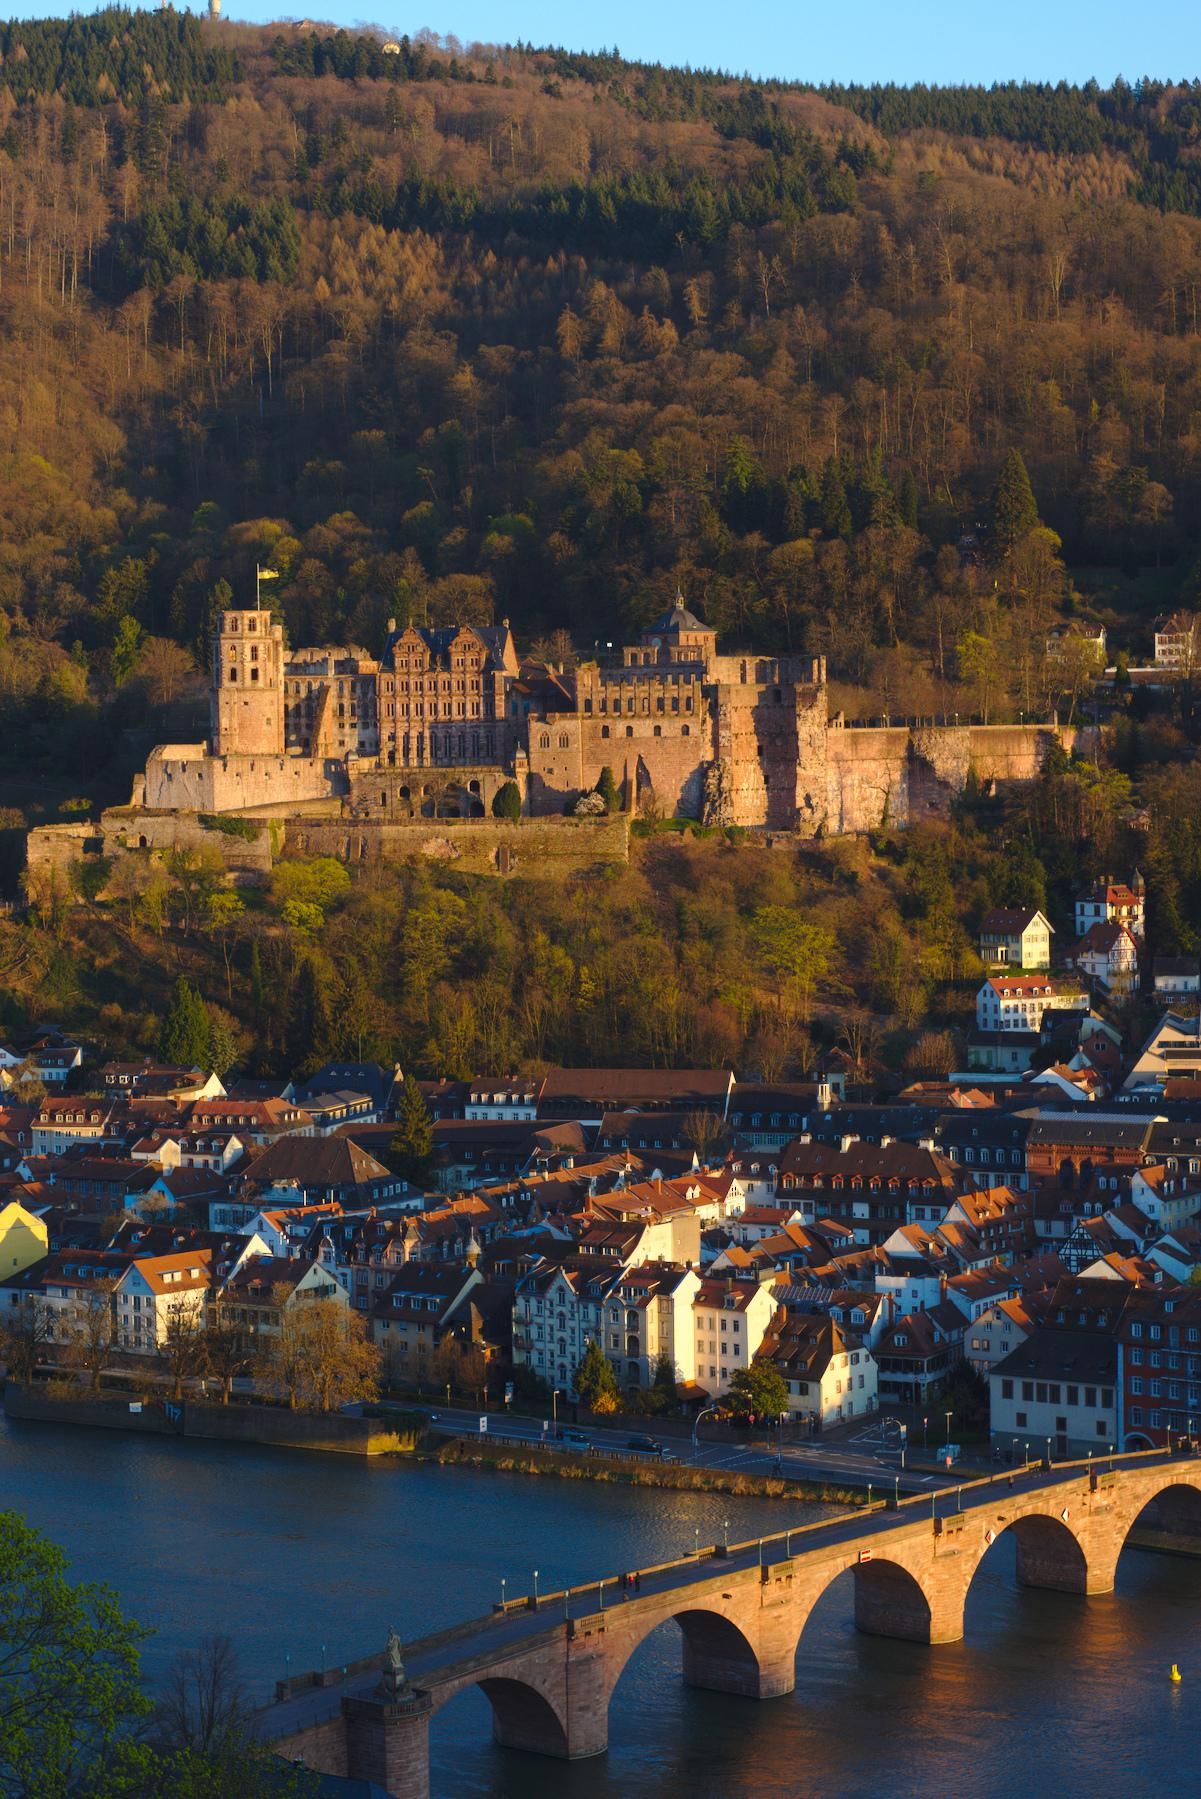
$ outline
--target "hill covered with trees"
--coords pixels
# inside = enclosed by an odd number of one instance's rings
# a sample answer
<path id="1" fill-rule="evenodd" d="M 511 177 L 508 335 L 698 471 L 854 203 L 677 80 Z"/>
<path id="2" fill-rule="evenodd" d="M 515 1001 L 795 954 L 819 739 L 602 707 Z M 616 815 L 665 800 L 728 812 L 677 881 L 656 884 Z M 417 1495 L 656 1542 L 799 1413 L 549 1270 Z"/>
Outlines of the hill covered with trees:
<path id="1" fill-rule="evenodd" d="M 1201 84 L 819 89 L 563 52 L 211 23 L 172 10 L 60 19 L 0 27 L 0 751 L 11 800 L 31 773 L 119 779 L 189 698 L 212 613 L 265 562 L 281 571 L 272 593 L 294 641 L 378 642 L 384 620 L 510 617 L 521 638 L 586 653 L 639 627 L 679 587 L 730 640 L 827 654 L 842 699 L 864 711 L 956 709 L 1000 717 L 1076 700 L 1075 678 L 1043 653 L 1048 629 L 1081 612 L 1109 625 L 1112 649 L 1143 652 L 1155 612 L 1197 600 L 1201 470 Z"/>

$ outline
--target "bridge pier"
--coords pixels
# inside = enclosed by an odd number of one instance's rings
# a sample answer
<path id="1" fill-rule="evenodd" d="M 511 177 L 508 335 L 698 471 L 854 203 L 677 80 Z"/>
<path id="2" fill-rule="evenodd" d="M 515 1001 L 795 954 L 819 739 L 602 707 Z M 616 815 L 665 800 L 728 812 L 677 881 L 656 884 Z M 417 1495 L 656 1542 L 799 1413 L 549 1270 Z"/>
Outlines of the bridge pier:
<path id="1" fill-rule="evenodd" d="M 900 1564 L 874 1560 L 854 1568 L 854 1622 L 860 1632 L 930 1645 L 960 1641 L 963 1635 L 964 1595 L 963 1573 L 956 1558 L 949 1558 L 946 1573 L 940 1573 L 936 1563 L 922 1584 Z"/>
<path id="2" fill-rule="evenodd" d="M 391 1799 L 429 1799 L 429 1723 L 433 1701 L 428 1693 L 413 1691 L 406 1696 L 394 1698 L 344 1698 L 342 1704 L 346 1743 L 347 1772 L 350 1778 L 374 1782 L 388 1793 Z"/>
<path id="3" fill-rule="evenodd" d="M 683 1637 L 683 1678 L 690 1686 L 761 1700 L 786 1695 L 795 1689 L 796 1630 L 794 1564 L 788 1562 L 760 1568 L 755 1586 L 743 1592 L 744 1602 L 731 1618 L 709 1610 L 684 1611 L 676 1615 Z"/>

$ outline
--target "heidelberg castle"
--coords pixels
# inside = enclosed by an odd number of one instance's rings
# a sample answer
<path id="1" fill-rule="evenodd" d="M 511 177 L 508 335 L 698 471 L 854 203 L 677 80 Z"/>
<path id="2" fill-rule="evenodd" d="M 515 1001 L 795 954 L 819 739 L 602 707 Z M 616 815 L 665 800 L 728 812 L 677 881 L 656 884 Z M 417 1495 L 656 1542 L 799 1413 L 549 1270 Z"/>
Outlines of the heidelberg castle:
<path id="1" fill-rule="evenodd" d="M 850 728 L 828 714 L 825 659 L 719 654 L 713 633 L 678 601 L 611 665 L 584 662 L 570 672 L 519 658 L 507 619 L 498 627 L 400 628 L 391 620 L 380 659 L 355 648 L 285 649 L 282 628 L 267 610 L 226 610 L 213 643 L 210 743 L 157 747 L 135 800 L 151 810 L 199 812 L 326 810 L 333 800 L 347 816 L 391 822 L 410 817 L 485 816 L 501 786 L 516 782 L 526 816 L 563 816 L 610 768 L 628 810 L 647 808 L 712 823 L 804 832 L 862 830 L 942 812 L 973 771 L 982 782 L 1032 779 L 1054 727 L 901 725 Z"/>

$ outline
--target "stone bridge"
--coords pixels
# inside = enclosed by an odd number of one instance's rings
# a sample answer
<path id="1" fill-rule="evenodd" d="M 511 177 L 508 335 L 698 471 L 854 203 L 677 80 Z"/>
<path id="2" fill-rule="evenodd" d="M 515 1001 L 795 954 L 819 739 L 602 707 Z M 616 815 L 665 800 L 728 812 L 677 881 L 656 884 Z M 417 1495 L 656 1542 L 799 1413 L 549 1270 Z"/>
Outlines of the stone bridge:
<path id="1" fill-rule="evenodd" d="M 1002 1533 L 1014 1532 L 1019 1583 L 1083 1597 L 1112 1591 L 1118 1558 L 1132 1530 L 1139 1545 L 1201 1555 L 1201 1459 L 1157 1451 L 1081 1463 L 1037 1467 L 862 1510 L 747 1543 L 717 1546 L 640 1573 L 636 1592 L 616 1576 L 564 1591 L 510 1600 L 489 1616 L 407 1644 L 404 1670 L 388 1672 L 383 1654 L 332 1672 L 292 1677 L 258 1718 L 259 1736 L 281 1755 L 319 1771 L 375 1781 L 398 1799 L 428 1799 L 430 1714 L 467 1687 L 477 1684 L 490 1699 L 497 1743 L 564 1759 L 588 1757 L 607 1750 L 609 1698 L 628 1660 L 647 1636 L 669 1618 L 681 1627 L 684 1680 L 698 1687 L 765 1700 L 794 1690 L 799 1640 L 813 1608 L 839 1575 L 852 1570 L 855 1625 L 870 1633 L 936 1646 L 963 1638 L 966 1596 L 983 1557 Z"/>

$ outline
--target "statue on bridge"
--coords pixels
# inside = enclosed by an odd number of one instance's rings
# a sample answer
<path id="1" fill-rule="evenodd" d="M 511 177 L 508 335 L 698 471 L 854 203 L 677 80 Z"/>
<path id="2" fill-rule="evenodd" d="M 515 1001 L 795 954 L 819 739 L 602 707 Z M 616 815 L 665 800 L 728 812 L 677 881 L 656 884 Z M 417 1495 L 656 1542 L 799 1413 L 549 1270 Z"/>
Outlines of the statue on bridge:
<path id="1" fill-rule="evenodd" d="M 387 1700 L 398 1700 L 412 1697 L 412 1688 L 408 1680 L 404 1664 L 401 1640 L 394 1627 L 389 1630 L 385 1655 L 385 1663 L 379 1687 L 380 1694 Z"/>

